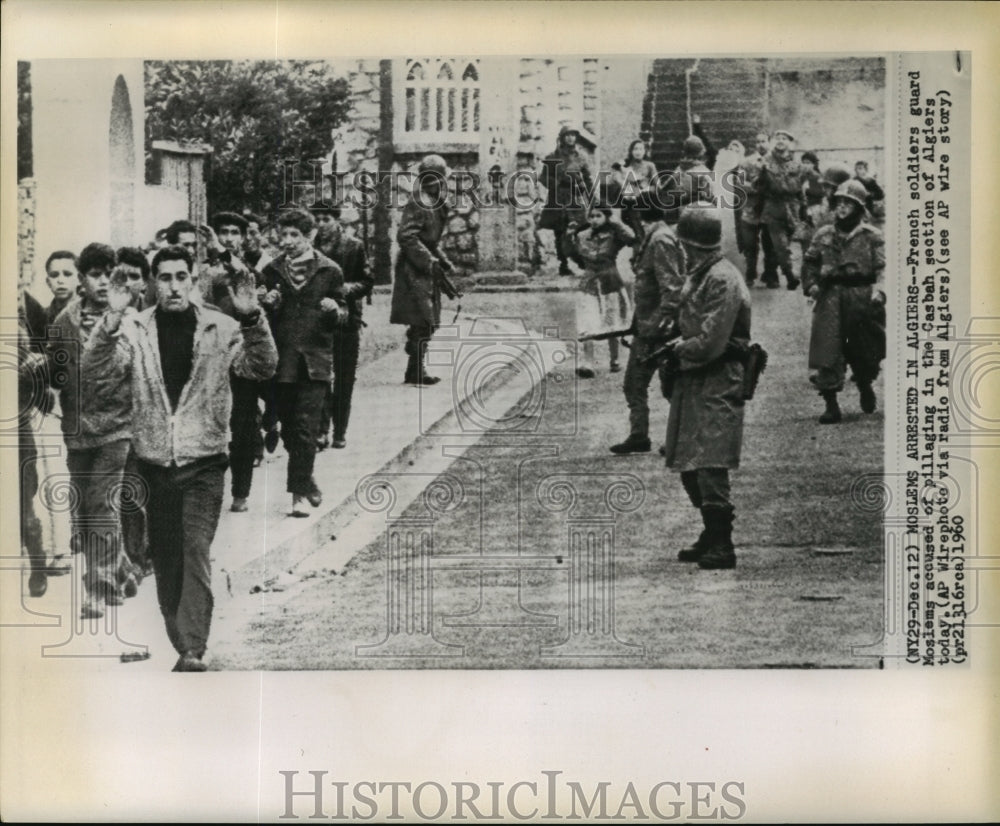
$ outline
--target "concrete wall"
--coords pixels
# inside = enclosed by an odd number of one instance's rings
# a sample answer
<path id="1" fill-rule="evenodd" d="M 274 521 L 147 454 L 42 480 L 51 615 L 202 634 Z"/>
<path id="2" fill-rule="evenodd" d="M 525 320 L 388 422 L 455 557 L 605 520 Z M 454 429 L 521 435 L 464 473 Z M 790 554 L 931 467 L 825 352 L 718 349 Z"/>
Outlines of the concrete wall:
<path id="1" fill-rule="evenodd" d="M 143 69 L 141 60 L 38 60 L 32 62 L 32 135 L 35 188 L 35 258 L 25 265 L 34 270 L 34 293 L 47 298 L 42 270 L 45 257 L 55 249 L 81 250 L 88 242 L 125 243 L 135 239 L 135 217 L 144 182 L 143 147 Z M 121 175 L 126 122 L 117 118 L 118 164 L 112 164 L 112 100 L 118 76 L 123 79 L 131 108 L 132 168 L 129 175 Z"/>

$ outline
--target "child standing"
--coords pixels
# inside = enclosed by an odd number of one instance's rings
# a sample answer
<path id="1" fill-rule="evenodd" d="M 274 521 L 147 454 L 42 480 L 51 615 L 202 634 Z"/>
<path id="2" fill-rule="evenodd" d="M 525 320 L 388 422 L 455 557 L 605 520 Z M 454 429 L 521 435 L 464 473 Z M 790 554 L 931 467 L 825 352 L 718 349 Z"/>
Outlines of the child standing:
<path id="1" fill-rule="evenodd" d="M 613 218 L 611 208 L 605 204 L 591 208 L 588 224 L 570 235 L 575 253 L 584 267 L 584 273 L 580 281 L 577 305 L 578 330 L 590 332 L 597 326 L 606 329 L 620 326 L 623 318 L 628 317 L 628 300 L 621 275 L 617 267 L 617 257 L 622 248 L 635 244 L 636 236 L 633 230 Z M 588 341 L 583 344 L 582 358 L 577 367 L 577 375 L 582 378 L 594 377 L 594 341 Z M 610 372 L 620 371 L 618 339 L 609 339 Z"/>

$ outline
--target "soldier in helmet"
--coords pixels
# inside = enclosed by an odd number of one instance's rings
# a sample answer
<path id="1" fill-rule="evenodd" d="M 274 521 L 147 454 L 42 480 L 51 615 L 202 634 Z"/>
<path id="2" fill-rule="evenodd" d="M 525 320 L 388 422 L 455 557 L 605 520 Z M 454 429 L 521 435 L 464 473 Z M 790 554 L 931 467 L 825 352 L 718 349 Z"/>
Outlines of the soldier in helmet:
<path id="1" fill-rule="evenodd" d="M 418 167 L 418 175 L 412 198 L 404 207 L 397 237 L 399 250 L 395 265 L 390 323 L 407 325 L 405 350 L 409 357 L 404 379 L 404 383 L 424 386 L 438 383 L 440 379 L 427 374 L 424 367 L 426 344 L 440 324 L 441 302 L 441 276 L 452 269 L 452 265 L 439 246 L 449 215 L 446 199 L 446 180 L 450 170 L 441 155 L 431 154 L 424 157 Z"/>
<path id="2" fill-rule="evenodd" d="M 800 283 L 793 273 L 791 254 L 791 241 L 799 222 L 799 216 L 804 200 L 802 189 L 802 172 L 800 164 L 793 159 L 794 137 L 786 130 L 777 130 L 774 134 L 771 149 L 763 159 L 758 185 L 758 191 L 761 197 L 761 220 L 765 227 L 777 260 L 778 267 L 785 276 L 788 290 L 795 290 Z M 776 289 L 779 285 L 776 274 L 764 278 L 765 286 Z"/>
<path id="3" fill-rule="evenodd" d="M 680 472 L 681 482 L 692 504 L 701 511 L 703 530 L 695 544 L 679 553 L 680 561 L 695 561 L 704 569 L 733 568 L 737 562 L 731 536 L 734 511 L 730 496 L 729 470 L 738 467 L 741 453 L 744 407 L 742 394 L 743 364 L 732 355 L 734 348 L 729 345 L 749 345 L 751 318 L 750 294 L 742 274 L 721 253 L 722 222 L 718 211 L 708 204 L 696 204 L 682 209 L 676 232 L 686 254 L 687 276 L 680 298 L 677 319 L 678 338 L 672 345 L 671 359 L 676 366 L 664 454 L 667 466 Z"/>
<path id="4" fill-rule="evenodd" d="M 581 225 L 587 220 L 587 206 L 593 185 L 590 167 L 586 156 L 577 148 L 578 130 L 570 125 L 565 125 L 560 129 L 556 150 L 544 159 L 540 177 L 540 181 L 547 191 L 546 203 L 541 212 L 538 228 L 554 231 L 556 252 L 560 264 L 559 275 L 569 276 L 573 274 L 568 262 L 571 251 L 566 235 L 571 221 Z"/>
<path id="5" fill-rule="evenodd" d="M 704 140 L 697 135 L 691 134 L 682 144 L 682 158 L 666 183 L 661 189 L 661 199 L 666 210 L 665 218 L 668 225 L 675 225 L 684 206 L 697 202 L 714 203 L 715 199 L 712 173 L 707 163 L 707 152 Z"/>
<path id="6" fill-rule="evenodd" d="M 630 433 L 624 441 L 610 447 L 611 452 L 618 454 L 650 452 L 648 388 L 657 367 L 644 361 L 662 341 L 675 321 L 680 292 L 684 282 L 684 253 L 672 229 L 664 220 L 664 212 L 656 193 L 646 192 L 639 197 L 636 213 L 643 225 L 643 237 L 635 256 L 634 314 L 633 319 L 634 336 L 624 376 L 623 390 L 629 409 Z"/>
<path id="7" fill-rule="evenodd" d="M 807 250 L 817 229 L 833 222 L 835 215 L 834 195 L 841 184 L 850 179 L 850 174 L 846 166 L 839 164 L 832 164 L 823 171 L 821 177 L 821 184 L 824 195 L 823 199 L 817 204 L 807 209 L 807 219 L 801 228 L 799 237 L 803 253 Z"/>
<path id="8" fill-rule="evenodd" d="M 743 200 L 734 210 L 737 244 L 746 261 L 745 277 L 748 285 L 754 285 L 758 276 L 758 259 L 761 248 L 764 255 L 764 283 L 775 283 L 777 279 L 777 266 L 770 239 L 761 220 L 761 197 L 758 184 L 764 159 L 769 149 L 769 135 L 762 131 L 756 135 L 755 148 L 746 155 L 733 171 L 735 178 L 742 190 Z"/>
<path id="9" fill-rule="evenodd" d="M 849 179 L 838 188 L 834 197 L 835 215 L 833 222 L 818 229 L 805 255 L 803 266 L 803 287 L 807 296 L 815 302 L 809 350 L 810 379 L 825 401 L 826 407 L 819 419 L 820 424 L 832 424 L 842 421 L 837 396 L 844 386 L 847 365 L 851 366 L 854 380 L 858 387 L 862 412 L 871 413 L 876 409 L 876 400 L 872 385 L 885 354 L 885 294 L 881 287 L 885 261 L 883 236 L 866 221 L 865 202 L 868 193 L 860 182 Z"/>

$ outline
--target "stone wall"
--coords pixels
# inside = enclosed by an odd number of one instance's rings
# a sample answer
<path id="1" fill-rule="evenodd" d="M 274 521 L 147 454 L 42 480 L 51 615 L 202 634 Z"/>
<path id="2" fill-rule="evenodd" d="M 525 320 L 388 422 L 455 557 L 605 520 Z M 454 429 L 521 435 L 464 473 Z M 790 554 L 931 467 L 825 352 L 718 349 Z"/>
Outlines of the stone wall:
<path id="1" fill-rule="evenodd" d="M 362 198 L 353 186 L 355 173 L 366 171 L 377 172 L 389 156 L 392 173 L 415 171 L 424 151 L 438 151 L 455 171 L 479 172 L 478 153 L 447 146 L 408 152 L 380 145 L 393 135 L 391 119 L 395 115 L 382 99 L 386 83 L 379 61 L 357 60 L 344 66 L 350 87 L 352 110 L 346 122 L 339 128 L 335 143 L 336 172 L 340 177 L 336 195 L 344 200 L 343 220 L 357 235 L 368 239 L 370 257 L 376 260 L 374 245 L 381 244 L 391 249 L 391 256 L 382 255 L 379 268 L 387 271 L 396 253 L 395 239 L 401 208 L 407 197 L 405 180 L 397 183 L 398 194 L 379 219 L 373 208 L 364 216 L 352 205 Z M 564 60 L 525 58 L 519 61 L 517 154 L 517 169 L 538 170 L 541 159 L 553 150 L 560 125 L 568 122 L 585 128 L 582 148 L 598 155 L 587 135 L 600 129 L 600 62 L 596 59 L 569 58 Z M 521 202 L 532 201 L 531 208 L 517 209 L 518 269 L 532 273 L 553 257 L 551 233 L 537 233 L 537 223 L 541 205 L 540 191 L 529 182 L 518 180 L 517 193 Z M 474 273 L 479 263 L 478 239 L 479 211 L 467 200 L 457 203 L 442 240 L 442 247 L 462 274 Z M 390 277 L 388 271 L 375 273 L 378 280 L 384 282 Z M 641 99 L 642 89 L 636 89 L 636 97 Z M 335 195 L 331 185 L 326 195 Z M 378 234 L 374 228 L 377 223 L 381 228 Z"/>
<path id="2" fill-rule="evenodd" d="M 36 212 L 35 191 L 35 182 L 33 178 L 24 178 L 18 182 L 18 263 L 19 287 L 30 288 L 36 277 L 35 256 L 35 216 Z M 43 262 L 38 262 L 39 269 Z"/>

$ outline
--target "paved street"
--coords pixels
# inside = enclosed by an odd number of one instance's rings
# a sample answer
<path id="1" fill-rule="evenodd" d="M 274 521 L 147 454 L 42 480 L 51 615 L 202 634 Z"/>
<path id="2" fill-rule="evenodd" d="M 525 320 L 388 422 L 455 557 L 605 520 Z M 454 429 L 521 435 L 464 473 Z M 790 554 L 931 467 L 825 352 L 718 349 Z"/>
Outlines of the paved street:
<path id="1" fill-rule="evenodd" d="M 608 374 L 600 346 L 598 378 L 582 382 L 573 375 L 571 293 L 478 296 L 455 328 L 440 331 L 431 360 L 445 381 L 422 391 L 400 384 L 400 352 L 381 354 L 361 371 L 348 449 L 321 453 L 316 467 L 325 505 L 307 521 L 288 517 L 281 448 L 256 472 L 250 514 L 224 513 L 214 547 L 215 618 L 207 661 L 212 669 L 503 668 L 594 667 L 874 667 L 878 659 L 856 655 L 878 640 L 882 611 L 880 516 L 854 489 L 881 469 L 883 415 L 861 415 L 852 388 L 844 394 L 845 421 L 830 428 L 815 423 L 822 404 L 806 382 L 805 355 L 810 312 L 801 294 L 755 289 L 753 334 L 772 354 L 757 397 L 748 405 L 743 465 L 734 475 L 736 571 L 705 572 L 676 561 L 676 550 L 696 536 L 699 519 L 656 453 L 616 458 L 606 448 L 626 433 L 620 374 Z M 32 630 L 27 636 L 46 646 L 46 656 L 76 654 L 66 667 L 163 671 L 174 664 L 150 581 L 108 621 Z M 24 604 L 57 617 L 80 596 L 75 577 L 52 578 L 47 596 Z M 667 407 L 654 380 L 652 433 L 664 433 Z M 525 317 L 485 318 L 478 313 L 507 310 L 520 304 Z M 150 659 L 122 664 L 118 654 L 147 652 Z"/>

